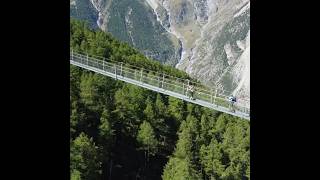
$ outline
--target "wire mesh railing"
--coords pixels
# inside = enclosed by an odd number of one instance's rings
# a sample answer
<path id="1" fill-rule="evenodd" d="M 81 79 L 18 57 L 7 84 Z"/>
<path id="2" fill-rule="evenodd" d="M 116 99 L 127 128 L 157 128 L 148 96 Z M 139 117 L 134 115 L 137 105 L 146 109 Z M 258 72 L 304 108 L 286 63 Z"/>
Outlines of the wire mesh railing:
<path id="1" fill-rule="evenodd" d="M 172 76 L 166 74 L 153 71 L 141 68 L 121 62 L 116 62 L 103 58 L 93 57 L 87 54 L 82 54 L 71 50 L 70 60 L 81 64 L 107 72 L 114 74 L 116 76 L 124 77 L 144 83 L 164 90 L 173 92 L 177 93 L 181 95 L 188 96 L 187 86 L 190 82 L 194 87 L 194 91 L 193 95 L 194 99 L 202 100 L 215 106 L 220 106 L 230 108 L 230 104 L 227 98 L 230 96 L 223 93 L 221 89 L 217 88 L 210 88 L 196 82 Z M 250 108 L 244 106 L 238 103 L 233 104 L 231 109 L 244 113 L 249 115 Z M 237 100 L 241 102 L 246 102 L 246 99 Z"/>

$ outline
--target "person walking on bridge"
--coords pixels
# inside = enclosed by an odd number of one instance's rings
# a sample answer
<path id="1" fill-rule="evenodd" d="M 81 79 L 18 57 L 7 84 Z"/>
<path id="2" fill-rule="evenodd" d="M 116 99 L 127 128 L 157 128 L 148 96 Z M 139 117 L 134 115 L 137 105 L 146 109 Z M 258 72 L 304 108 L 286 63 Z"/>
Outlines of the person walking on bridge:
<path id="1" fill-rule="evenodd" d="M 234 103 L 236 103 L 236 101 L 237 101 L 235 96 L 231 95 L 228 99 L 229 99 L 229 104 L 230 102 L 229 107 L 232 112 L 235 112 Z"/>
<path id="2" fill-rule="evenodd" d="M 191 100 L 195 100 L 194 95 L 194 90 L 195 90 L 193 85 L 191 84 L 189 84 L 188 87 L 189 97 Z"/>

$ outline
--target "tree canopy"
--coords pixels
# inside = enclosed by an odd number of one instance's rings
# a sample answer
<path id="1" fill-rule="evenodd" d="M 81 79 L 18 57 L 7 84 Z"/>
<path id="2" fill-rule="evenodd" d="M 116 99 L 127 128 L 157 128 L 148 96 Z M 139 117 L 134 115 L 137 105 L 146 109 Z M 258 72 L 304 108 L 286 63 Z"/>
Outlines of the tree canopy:
<path id="1" fill-rule="evenodd" d="M 70 65 L 70 169 L 71 179 L 163 179 L 167 180 L 184 179 L 196 180 L 201 179 L 250 179 L 250 122 L 235 117 L 164 95 L 122 82 Z M 110 34 L 99 31 L 93 31 L 82 22 L 72 20 L 70 29 L 71 33 L 71 48 L 112 59 L 116 61 L 124 61 L 134 65 L 147 67 L 151 69 L 158 70 L 177 76 L 186 76 L 186 74 L 172 67 L 165 66 L 144 57 L 141 53 L 125 44 L 114 39 Z"/>

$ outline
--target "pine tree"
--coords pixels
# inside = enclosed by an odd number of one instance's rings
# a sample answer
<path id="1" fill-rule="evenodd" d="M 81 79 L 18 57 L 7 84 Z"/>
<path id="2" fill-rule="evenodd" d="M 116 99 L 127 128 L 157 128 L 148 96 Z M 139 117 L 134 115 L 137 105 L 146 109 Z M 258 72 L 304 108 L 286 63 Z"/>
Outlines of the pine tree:
<path id="1" fill-rule="evenodd" d="M 110 121 L 110 116 L 109 111 L 105 109 L 102 114 L 100 120 L 99 132 L 100 136 L 104 141 L 108 142 L 111 138 L 114 133 L 114 130 L 112 128 L 112 123 Z"/>
<path id="2" fill-rule="evenodd" d="M 146 107 L 144 111 L 143 112 L 146 118 L 149 122 L 154 121 L 155 117 L 155 112 L 152 101 L 151 100 L 149 96 L 146 101 Z"/>
<path id="3" fill-rule="evenodd" d="M 198 180 L 202 179 L 201 174 L 196 170 L 195 169 L 191 162 L 188 158 L 180 159 L 182 158 L 171 157 L 169 160 L 169 161 L 165 167 L 162 177 L 163 180 Z"/>
<path id="4" fill-rule="evenodd" d="M 185 109 L 185 105 L 183 101 L 183 100 L 178 99 L 171 96 L 169 96 L 169 99 L 168 112 L 175 120 L 177 124 L 180 124 L 181 122 L 184 118 Z"/>
<path id="5" fill-rule="evenodd" d="M 157 147 L 159 143 L 158 142 L 155 136 L 154 130 L 153 129 L 151 125 L 147 121 L 143 121 L 143 122 L 140 126 L 137 137 L 137 141 L 142 145 L 142 149 L 145 150 L 147 157 L 148 160 L 149 155 L 155 155 L 157 152 Z"/>
<path id="6" fill-rule="evenodd" d="M 145 107 L 145 95 L 149 94 L 144 90 L 143 89 L 136 86 L 128 85 L 127 84 L 122 87 L 122 89 L 117 90 L 115 94 L 115 103 L 116 109 L 112 112 L 117 115 L 117 119 L 123 124 L 126 132 L 134 137 L 138 131 L 139 125 L 144 118 L 143 113 L 143 111 Z"/>
<path id="7" fill-rule="evenodd" d="M 157 93 L 157 95 L 155 105 L 155 109 L 157 117 L 161 117 L 165 118 L 165 117 L 167 113 L 167 108 L 163 101 L 163 100 L 160 93 Z"/>
<path id="8" fill-rule="evenodd" d="M 71 180 L 81 180 L 81 173 L 77 170 L 73 170 L 71 173 Z"/>
<path id="9" fill-rule="evenodd" d="M 79 99 L 80 87 L 80 82 L 81 72 L 80 68 L 71 65 L 70 68 L 70 101 L 77 101 Z"/>
<path id="10" fill-rule="evenodd" d="M 77 101 L 73 101 L 71 104 L 70 119 L 70 136 L 73 140 L 78 133 L 76 132 L 80 132 L 84 130 L 84 126 L 85 127 L 88 125 L 86 121 L 87 117 L 86 116 L 85 111 L 81 102 Z"/>
<path id="11" fill-rule="evenodd" d="M 170 130 L 174 132 L 176 130 L 171 127 L 171 130 L 170 127 L 173 121 L 167 121 L 168 117 L 167 112 L 167 108 L 163 101 L 162 97 L 161 97 L 160 93 L 157 93 L 155 104 L 155 118 L 153 123 L 152 124 L 155 129 L 157 133 L 157 137 L 158 137 L 162 147 L 161 148 L 168 150 L 172 149 L 173 148 L 172 144 L 171 147 L 168 143 L 172 140 L 170 136 L 173 136 L 173 132 L 172 134 L 170 134 Z"/>
<path id="12" fill-rule="evenodd" d="M 175 151 L 166 166 L 162 177 L 164 180 L 187 179 L 194 180 L 201 179 L 201 175 L 198 170 L 197 163 L 198 155 L 197 151 L 198 141 L 198 133 L 197 120 L 191 115 L 187 116 L 187 120 L 182 122 L 180 128 L 179 139 L 176 145 Z"/>
<path id="13" fill-rule="evenodd" d="M 100 178 L 101 168 L 101 162 L 99 158 L 98 149 L 98 148 L 94 143 L 92 138 L 89 139 L 87 135 L 83 133 L 82 133 L 72 142 L 71 147 L 71 152 L 70 160 L 71 158 L 70 167 L 71 172 L 76 170 L 80 172 L 83 179 L 87 179 L 91 180 Z"/>
<path id="14" fill-rule="evenodd" d="M 200 161 L 202 165 L 203 166 L 207 176 L 208 176 L 215 179 L 219 179 L 222 175 L 224 173 L 225 167 L 222 162 L 223 157 L 222 150 L 222 146 L 214 139 L 213 138 L 211 142 L 207 147 L 206 145 L 202 145 L 200 149 Z"/>
<path id="15" fill-rule="evenodd" d="M 81 98 L 85 104 L 89 107 L 96 105 L 98 96 L 98 88 L 95 83 L 95 80 L 96 78 L 98 76 L 92 73 L 91 73 L 89 74 L 83 74 L 83 76 L 81 76 L 80 90 L 81 90 L 80 94 Z"/>

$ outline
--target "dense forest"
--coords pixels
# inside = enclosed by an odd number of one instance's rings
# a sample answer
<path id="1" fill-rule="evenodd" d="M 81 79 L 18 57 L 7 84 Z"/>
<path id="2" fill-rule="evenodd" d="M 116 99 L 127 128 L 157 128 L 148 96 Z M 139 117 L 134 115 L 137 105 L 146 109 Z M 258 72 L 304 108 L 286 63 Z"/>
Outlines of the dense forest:
<path id="1" fill-rule="evenodd" d="M 250 125 L 248 121 L 183 101 L 178 99 L 154 92 L 70 65 L 70 171 L 72 180 L 121 179 L 142 179 L 147 180 L 152 179 L 175 180 L 250 179 Z M 162 65 L 158 62 L 149 60 L 136 50 L 123 43 L 116 40 L 108 33 L 92 30 L 83 22 L 71 20 L 70 34 L 71 32 L 71 49 L 108 58 L 117 61 L 121 61 L 153 70 L 164 72 L 168 74 L 180 77 L 189 77 L 185 73 L 169 66 Z"/>

